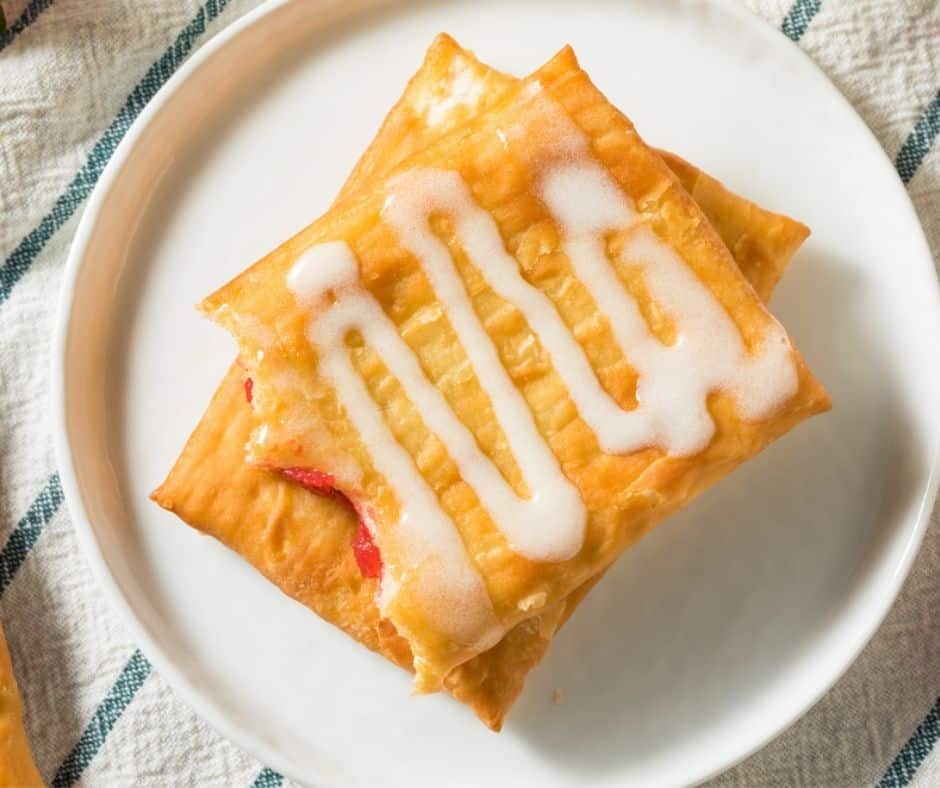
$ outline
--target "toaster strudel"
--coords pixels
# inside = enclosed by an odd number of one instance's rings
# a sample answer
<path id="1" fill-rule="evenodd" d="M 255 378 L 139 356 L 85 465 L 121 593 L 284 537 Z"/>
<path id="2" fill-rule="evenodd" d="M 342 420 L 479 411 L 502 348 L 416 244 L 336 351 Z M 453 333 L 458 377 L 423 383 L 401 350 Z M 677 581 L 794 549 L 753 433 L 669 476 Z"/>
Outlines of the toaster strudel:
<path id="1" fill-rule="evenodd" d="M 806 232 L 801 225 L 757 208 L 675 157 L 659 158 L 592 86 L 567 51 L 523 84 L 490 70 L 441 38 L 357 168 L 335 209 L 208 301 L 208 308 L 238 335 L 253 384 L 253 407 L 246 405 L 241 372 L 233 368 L 156 500 L 236 549 L 288 593 L 404 667 L 415 661 L 422 690 L 444 686 L 496 728 L 559 624 L 616 555 L 650 526 L 828 400 L 740 274 L 766 296 Z M 353 502 L 358 520 L 341 500 L 313 496 L 303 486 Z M 252 465 L 245 463 L 244 443 L 253 430 Z"/>

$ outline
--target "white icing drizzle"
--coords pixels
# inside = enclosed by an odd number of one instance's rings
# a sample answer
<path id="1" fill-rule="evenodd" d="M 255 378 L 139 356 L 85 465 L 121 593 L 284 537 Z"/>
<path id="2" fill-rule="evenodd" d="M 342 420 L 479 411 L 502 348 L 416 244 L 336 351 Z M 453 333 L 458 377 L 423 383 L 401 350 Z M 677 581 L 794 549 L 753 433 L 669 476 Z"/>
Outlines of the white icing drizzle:
<path id="1" fill-rule="evenodd" d="M 576 487 L 562 474 L 557 461 L 537 430 L 532 415 L 500 363 L 493 346 L 477 318 L 447 250 L 432 234 L 428 236 L 438 249 L 424 248 L 425 270 L 476 371 L 487 370 L 483 380 L 500 424 L 509 425 L 506 436 L 526 483 L 532 493 L 529 498 L 520 498 L 477 444 L 472 432 L 461 422 L 438 389 L 426 377 L 415 356 L 371 294 L 357 284 L 356 262 L 346 244 L 326 244 L 309 249 L 292 268 L 288 286 L 303 300 L 317 300 L 328 288 L 336 292 L 334 303 L 321 306 L 308 328 L 308 337 L 321 353 L 320 372 L 333 381 L 354 422 L 363 408 L 377 413 L 375 404 L 352 391 L 348 377 L 350 366 L 342 336 L 357 328 L 400 383 L 431 431 L 441 440 L 466 482 L 473 488 L 496 525 L 501 529 L 514 550 L 535 560 L 562 560 L 572 557 L 581 547 L 587 514 Z M 414 511 L 415 527 L 427 530 L 426 539 L 439 526 L 425 516 L 426 499 L 414 499 L 394 484 L 406 512 Z M 409 478 L 420 480 L 409 458 Z M 387 437 L 398 451 L 404 451 L 389 433 Z M 376 444 L 362 435 L 374 453 Z M 443 515 L 438 506 L 432 515 L 438 519 Z M 331 270 L 343 265 L 342 275 Z"/>
<path id="2" fill-rule="evenodd" d="M 504 431 L 511 450 L 532 496 L 527 499 L 519 498 L 489 459 L 480 451 L 471 433 L 455 416 L 440 393 L 418 373 L 405 382 L 396 371 L 425 420 L 446 445 L 466 481 L 472 485 L 497 526 L 502 530 L 514 550 L 535 560 L 562 560 L 572 557 L 581 547 L 587 514 L 577 488 L 562 474 L 558 462 L 539 432 L 529 408 L 502 365 L 493 343 L 481 324 L 446 245 L 433 233 L 428 222 L 432 212 L 446 212 L 455 222 L 456 232 L 472 261 L 485 260 L 518 279 L 515 261 L 504 252 L 501 238 L 491 217 L 474 203 L 458 174 L 436 170 L 415 170 L 395 178 L 382 211 L 383 218 L 397 230 L 401 241 L 417 258 L 459 339 Z"/>
<path id="3" fill-rule="evenodd" d="M 743 418 L 758 419 L 780 405 L 796 390 L 797 380 L 786 334 L 772 321 L 758 355 L 749 355 L 734 323 L 713 296 L 677 256 L 646 227 L 636 227 L 635 213 L 612 178 L 584 151 L 578 151 L 578 136 L 565 138 L 566 162 L 552 167 L 543 179 L 542 198 L 562 229 L 564 249 L 576 273 L 610 323 L 615 339 L 638 374 L 637 408 L 626 412 L 601 385 L 586 355 L 546 295 L 523 279 L 516 261 L 506 250 L 493 218 L 475 203 L 465 183 L 455 171 L 411 170 L 393 179 L 382 217 L 398 230 L 403 245 L 419 258 L 493 404 L 512 445 L 515 432 L 506 425 L 531 425 L 531 419 L 519 420 L 515 413 L 529 413 L 504 372 L 490 341 L 477 320 L 445 246 L 428 227 L 427 216 L 436 210 L 451 217 L 458 240 L 469 258 L 493 290 L 520 310 L 566 385 L 582 419 L 592 428 L 603 451 L 620 455 L 655 445 L 678 457 L 702 451 L 714 434 L 714 423 L 707 409 L 707 394 L 721 388 L 735 395 Z M 624 259 L 641 267 L 648 289 L 663 310 L 678 324 L 675 344 L 666 347 L 650 331 L 633 296 L 623 287 L 606 255 L 605 238 L 608 232 L 632 228 L 632 235 L 623 251 Z M 526 449 L 537 444 L 535 433 L 519 437 Z"/>
<path id="4" fill-rule="evenodd" d="M 424 378 L 412 354 L 376 301 L 358 283 L 358 267 L 354 256 L 345 242 L 334 242 L 310 247 L 292 267 L 287 284 L 299 299 L 316 309 L 306 333 L 319 352 L 319 372 L 332 382 L 363 443 L 368 446 L 375 469 L 384 476 L 399 498 L 402 514 L 392 530 L 411 564 L 402 571 L 419 567 L 439 582 L 434 582 L 433 606 L 441 612 L 434 619 L 460 643 L 493 639 L 497 624 L 485 586 L 471 563 L 456 528 L 416 468 L 409 454 L 395 439 L 353 364 L 343 338 L 352 329 L 358 329 L 410 392 L 419 391 L 421 400 L 414 403 L 420 408 L 429 404 L 432 411 L 439 409 L 429 391 L 441 396 Z M 380 605 L 384 610 L 403 578 L 390 578 L 386 571 L 383 575 Z M 381 550 L 383 534 L 374 534 Z"/>
<path id="5" fill-rule="evenodd" d="M 576 375 L 566 369 L 574 354 L 570 345 L 563 347 L 545 342 L 581 416 L 594 431 L 604 452 L 621 455 L 648 446 L 659 446 L 675 457 L 692 455 L 706 448 L 716 429 L 706 404 L 709 393 L 725 390 L 734 397 L 742 418 L 756 421 L 772 413 L 798 390 L 798 378 L 788 337 L 777 321 L 770 317 L 758 352 L 749 353 L 737 328 L 720 303 L 674 251 L 647 226 L 638 226 L 635 212 L 618 185 L 591 154 L 586 138 L 556 103 L 541 93 L 535 100 L 542 115 L 564 139 L 564 160 L 547 169 L 541 184 L 542 199 L 561 228 L 565 252 L 575 272 L 609 322 L 615 339 L 638 376 L 636 409 L 625 411 L 603 390 L 594 375 Z M 626 290 L 606 256 L 607 234 L 632 229 L 620 261 L 639 268 L 652 299 L 675 324 L 678 332 L 672 345 L 665 345 L 651 332 L 633 296 Z"/>
<path id="6" fill-rule="evenodd" d="M 638 374 L 636 409 L 621 412 L 609 425 L 603 443 L 615 452 L 625 453 L 649 445 L 663 446 L 674 456 L 691 455 L 707 447 L 716 429 L 706 403 L 710 392 L 724 390 L 733 395 L 742 418 L 756 420 L 777 408 L 797 390 L 798 382 L 788 337 L 776 323 L 765 332 L 759 354 L 750 356 L 734 323 L 712 295 L 669 246 L 663 244 L 647 226 L 636 228 L 622 251 L 623 260 L 641 269 L 649 294 L 680 327 L 674 343 L 666 347 L 649 330 L 635 302 L 623 288 L 603 256 L 603 244 L 572 234 L 564 247 L 580 278 L 589 287 L 602 313 L 619 317 L 609 322 L 618 345 L 628 349 L 628 359 Z M 584 419 L 596 429 L 605 424 L 596 410 Z"/>
<path id="7" fill-rule="evenodd" d="M 636 408 L 626 411 L 603 389 L 585 353 L 547 296 L 523 278 L 492 217 L 475 202 L 469 189 L 457 172 L 428 169 L 406 171 L 390 181 L 382 216 L 421 265 L 494 409 L 531 496 L 518 496 L 422 370 L 415 355 L 370 293 L 360 284 L 356 260 L 345 242 L 315 245 L 299 258 L 288 275 L 289 287 L 301 301 L 314 305 L 306 336 L 320 354 L 320 372 L 334 384 L 347 413 L 401 503 L 402 515 L 394 530 L 413 566 L 434 564 L 440 571 L 433 585 L 442 628 L 467 628 L 492 637 L 492 606 L 455 527 L 385 422 L 352 364 L 343 336 L 357 329 L 392 372 L 515 551 L 533 559 L 558 561 L 573 557 L 582 545 L 587 514 L 576 487 L 565 477 L 479 319 L 449 251 L 428 224 L 432 213 L 447 215 L 470 262 L 495 292 L 519 309 L 566 386 L 581 418 L 591 427 L 605 453 L 622 454 L 655 445 L 673 456 L 691 455 L 707 447 L 716 429 L 706 403 L 710 393 L 724 390 L 735 399 L 741 417 L 753 421 L 766 417 L 797 390 L 798 378 L 789 342 L 782 328 L 770 318 L 757 351 L 750 353 L 731 317 L 680 257 L 647 226 L 640 225 L 631 204 L 614 181 L 592 156 L 586 138 L 555 103 L 541 94 L 530 97 L 555 132 L 540 179 L 540 196 L 560 228 L 563 248 L 575 273 L 609 323 L 615 340 L 638 375 Z M 627 230 L 620 263 L 638 268 L 650 296 L 676 326 L 675 342 L 667 346 L 656 337 L 606 255 L 607 234 Z M 387 602 L 396 586 L 383 578 L 383 599 Z"/>

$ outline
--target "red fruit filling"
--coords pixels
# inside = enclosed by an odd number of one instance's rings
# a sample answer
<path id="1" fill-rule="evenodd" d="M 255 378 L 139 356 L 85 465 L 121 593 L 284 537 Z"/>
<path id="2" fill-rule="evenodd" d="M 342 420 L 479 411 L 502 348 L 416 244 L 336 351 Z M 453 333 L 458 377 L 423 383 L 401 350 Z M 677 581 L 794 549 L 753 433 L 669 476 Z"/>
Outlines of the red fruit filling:
<path id="1" fill-rule="evenodd" d="M 343 500 L 354 509 L 359 517 L 359 525 L 351 544 L 355 559 L 363 577 L 370 578 L 377 578 L 381 576 L 383 566 L 380 552 L 356 505 L 344 494 L 336 488 L 333 476 L 315 469 L 300 467 L 280 468 L 280 474 L 287 479 L 300 485 L 311 492 L 319 495 Z"/>
<path id="2" fill-rule="evenodd" d="M 246 401 L 250 404 L 252 403 L 253 395 L 253 379 L 249 377 L 244 380 L 244 389 Z"/>
<path id="3" fill-rule="evenodd" d="M 299 484 L 313 493 L 327 497 L 345 497 L 336 489 L 333 477 L 329 474 L 314 469 L 301 467 L 280 468 L 281 475 L 289 480 Z"/>
<path id="4" fill-rule="evenodd" d="M 382 561 L 380 552 L 373 540 L 371 533 L 361 520 L 352 544 L 352 550 L 362 576 L 366 578 L 379 578 L 382 571 Z"/>

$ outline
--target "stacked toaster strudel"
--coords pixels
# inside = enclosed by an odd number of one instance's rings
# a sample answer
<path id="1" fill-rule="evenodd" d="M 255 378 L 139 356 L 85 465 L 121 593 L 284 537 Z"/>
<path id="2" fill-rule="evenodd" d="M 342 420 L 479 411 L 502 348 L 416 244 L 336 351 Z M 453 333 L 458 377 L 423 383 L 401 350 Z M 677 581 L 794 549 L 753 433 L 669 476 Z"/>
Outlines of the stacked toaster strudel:
<path id="1" fill-rule="evenodd" d="M 498 73 L 442 34 L 436 41 L 328 212 L 205 300 L 201 309 L 238 339 L 239 355 L 165 482 L 152 494 L 157 503 L 235 550 L 279 587 L 366 646 L 414 673 L 417 692 L 449 691 L 496 731 L 558 629 L 617 557 L 652 527 L 802 420 L 829 407 L 829 399 L 764 303 L 809 230 L 742 198 L 677 156 L 651 148 L 591 82 L 568 47 L 524 80 Z"/>

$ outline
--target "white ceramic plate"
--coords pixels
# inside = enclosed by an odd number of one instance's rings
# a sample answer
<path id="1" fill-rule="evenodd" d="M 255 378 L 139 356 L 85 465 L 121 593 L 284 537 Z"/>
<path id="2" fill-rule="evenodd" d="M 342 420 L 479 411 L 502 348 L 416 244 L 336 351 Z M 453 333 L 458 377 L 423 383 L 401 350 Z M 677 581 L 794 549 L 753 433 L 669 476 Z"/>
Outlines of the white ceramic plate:
<path id="1" fill-rule="evenodd" d="M 933 472 L 938 425 L 938 290 L 924 237 L 893 168 L 859 118 L 794 45 L 743 12 L 713 4 L 670 2 L 550 2 L 417 3 L 381 9 L 361 3 L 273 3 L 250 15 L 205 47 L 150 104 L 115 154 L 87 209 L 69 261 L 54 370 L 59 458 L 69 505 L 91 561 L 148 657 L 189 703 L 219 730 L 276 769 L 318 785 L 660 785 L 698 781 L 746 756 L 802 713 L 845 669 L 882 619 L 910 565 L 935 488 Z M 316 216 L 329 202 L 436 32 L 447 29 L 492 64 L 521 75 L 571 41 L 594 79 L 651 142 L 681 152 L 748 196 L 804 219 L 815 230 L 771 304 L 835 399 L 835 411 L 800 428 L 628 552 L 556 640 L 500 736 L 485 730 L 467 711 L 444 696 L 411 698 L 408 678 L 278 592 L 235 555 L 182 525 L 146 499 L 168 470 L 235 352 L 229 337 L 197 316 L 192 304 Z"/>

